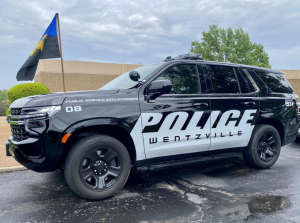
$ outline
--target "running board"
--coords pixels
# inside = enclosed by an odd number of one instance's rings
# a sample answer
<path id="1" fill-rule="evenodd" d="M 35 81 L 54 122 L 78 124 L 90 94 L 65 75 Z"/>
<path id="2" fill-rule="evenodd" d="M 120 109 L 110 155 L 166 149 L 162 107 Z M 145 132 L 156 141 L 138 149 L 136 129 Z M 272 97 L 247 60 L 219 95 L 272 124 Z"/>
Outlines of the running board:
<path id="1" fill-rule="evenodd" d="M 143 166 L 135 167 L 135 171 L 138 173 L 143 173 L 159 171 L 176 168 L 191 166 L 198 164 L 210 162 L 213 162 L 226 159 L 237 158 L 242 156 L 242 154 L 238 152 L 234 152 L 236 153 L 228 153 L 213 155 L 209 156 L 205 156 L 194 158 L 190 158 L 186 159 L 163 162 L 158 163 L 150 164 Z"/>

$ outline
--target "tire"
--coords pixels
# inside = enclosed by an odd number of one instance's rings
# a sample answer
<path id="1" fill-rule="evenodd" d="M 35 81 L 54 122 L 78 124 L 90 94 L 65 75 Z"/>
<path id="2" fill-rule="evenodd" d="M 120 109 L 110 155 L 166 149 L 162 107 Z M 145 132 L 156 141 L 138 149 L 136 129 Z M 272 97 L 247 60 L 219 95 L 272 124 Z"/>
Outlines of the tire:
<path id="1" fill-rule="evenodd" d="M 104 135 L 94 135 L 80 140 L 72 147 L 66 159 L 65 164 L 64 173 L 66 181 L 69 186 L 77 195 L 90 200 L 98 200 L 107 198 L 112 196 L 122 189 L 126 182 L 130 173 L 131 165 L 130 157 L 126 148 L 120 141 L 112 137 Z"/>
<path id="2" fill-rule="evenodd" d="M 252 136 L 247 148 L 243 155 L 245 161 L 249 166 L 257 168 L 264 169 L 269 168 L 274 165 L 278 158 L 280 154 L 281 148 L 281 139 L 279 134 L 277 130 L 273 126 L 260 124 L 256 126 L 252 134 Z"/>
<path id="3" fill-rule="evenodd" d="M 296 143 L 300 143 L 300 136 L 297 136 L 295 141 Z"/>

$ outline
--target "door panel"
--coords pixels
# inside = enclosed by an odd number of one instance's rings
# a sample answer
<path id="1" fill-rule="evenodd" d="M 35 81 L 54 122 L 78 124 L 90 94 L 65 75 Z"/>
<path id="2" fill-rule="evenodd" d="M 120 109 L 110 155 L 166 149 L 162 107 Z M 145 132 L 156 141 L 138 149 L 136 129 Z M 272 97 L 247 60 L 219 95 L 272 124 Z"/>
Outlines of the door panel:
<path id="1" fill-rule="evenodd" d="M 254 127 L 254 121 L 257 116 L 259 108 L 259 100 L 256 96 L 255 88 L 252 85 L 251 87 L 246 75 L 242 71 L 231 66 L 209 65 L 202 65 L 204 74 L 207 78 L 207 82 L 209 82 L 213 93 L 211 96 L 211 145 L 209 150 L 213 150 L 243 147 L 247 146 L 252 134 Z"/>
<path id="2" fill-rule="evenodd" d="M 210 144 L 210 98 L 201 94 L 206 90 L 200 83 L 203 77 L 199 73 L 196 64 L 189 63 L 189 64 L 178 64 L 169 68 L 156 78 L 159 79 L 167 79 L 171 81 L 173 86 L 170 94 L 163 95 L 150 102 L 145 100 L 140 100 L 141 116 L 142 135 L 144 142 L 145 153 L 147 158 L 151 158 L 174 155 L 191 153 L 203 151 L 208 151 Z"/>
<path id="3" fill-rule="evenodd" d="M 247 146 L 251 136 L 254 127 L 253 122 L 256 116 L 258 109 L 258 102 L 255 97 L 253 98 L 247 98 L 237 97 L 231 98 L 222 97 L 218 98 L 212 98 L 211 101 L 212 110 L 211 133 L 211 145 L 210 150 L 225 149 L 230 148 L 243 147 Z M 217 116 L 216 120 L 212 119 Z"/>
<path id="4" fill-rule="evenodd" d="M 210 99 L 207 97 L 177 97 L 161 96 L 153 103 L 141 102 L 141 106 L 142 112 L 141 116 L 142 124 L 142 132 L 146 157 L 150 158 L 190 153 L 204 151 L 208 151 L 210 144 L 210 117 L 209 119 L 210 111 Z"/>

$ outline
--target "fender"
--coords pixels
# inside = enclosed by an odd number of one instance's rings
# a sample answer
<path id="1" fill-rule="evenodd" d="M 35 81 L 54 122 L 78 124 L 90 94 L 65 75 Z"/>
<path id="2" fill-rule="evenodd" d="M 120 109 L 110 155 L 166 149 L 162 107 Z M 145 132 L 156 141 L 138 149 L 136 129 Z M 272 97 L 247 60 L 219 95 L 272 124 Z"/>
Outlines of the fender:
<path id="1" fill-rule="evenodd" d="M 142 146 L 136 145 L 136 143 L 133 139 L 131 134 L 134 124 L 135 126 L 138 120 L 135 121 L 131 123 L 127 122 L 125 119 L 115 118 L 93 118 L 91 119 L 85 120 L 75 123 L 71 125 L 61 134 L 57 143 L 57 148 L 61 148 L 61 155 L 62 159 L 63 159 L 69 147 L 70 143 L 76 134 L 76 132 L 77 132 L 83 129 L 91 127 L 97 127 L 105 125 L 116 126 L 125 130 L 130 136 L 133 142 L 135 147 L 136 159 L 145 159 L 144 147 Z M 68 134 L 72 134 L 66 143 L 62 143 L 62 139 L 64 135 Z"/>
<path id="2" fill-rule="evenodd" d="M 265 119 L 268 120 L 272 119 L 276 122 L 277 122 L 279 126 L 281 126 L 283 139 L 289 138 L 291 137 L 298 132 L 298 124 L 299 122 L 297 118 L 296 104 L 294 99 L 287 99 L 287 97 L 283 97 L 283 95 L 282 94 L 280 98 L 278 95 L 271 94 L 278 97 L 274 98 L 270 97 L 262 97 L 260 101 L 260 115 L 259 113 L 256 125 L 257 124 L 264 122 L 266 122 Z M 275 109 L 270 109 L 270 108 L 274 108 Z M 273 126 L 276 128 L 274 125 Z"/>

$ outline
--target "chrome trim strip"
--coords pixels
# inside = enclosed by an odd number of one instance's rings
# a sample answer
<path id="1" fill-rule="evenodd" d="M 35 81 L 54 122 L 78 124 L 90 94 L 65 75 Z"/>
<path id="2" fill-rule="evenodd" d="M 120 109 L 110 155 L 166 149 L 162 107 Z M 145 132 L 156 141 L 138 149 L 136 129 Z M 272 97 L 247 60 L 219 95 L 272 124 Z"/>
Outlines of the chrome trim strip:
<path id="1" fill-rule="evenodd" d="M 289 100 L 294 100 L 292 98 L 280 97 L 260 97 L 261 101 L 263 99 L 276 99 Z"/>
<path id="2" fill-rule="evenodd" d="M 200 98 L 201 96 L 208 97 L 209 97 L 209 94 L 164 94 L 160 96 L 168 97 L 173 96 L 173 97 L 176 96 L 178 96 L 176 97 L 181 96 L 183 98 L 185 98 L 189 96 L 195 96 L 196 99 L 196 97 Z"/>
<path id="3" fill-rule="evenodd" d="M 251 95 L 251 96 L 248 97 L 254 97 L 252 96 L 254 94 L 258 92 L 252 92 L 250 93 L 239 93 L 235 94 L 231 93 L 217 93 L 201 94 L 165 94 L 160 96 L 195 96 L 202 97 L 200 96 L 206 97 L 220 95 L 220 97 L 225 96 L 223 95 L 232 96 L 244 96 L 244 97 L 248 95 Z"/>
<path id="4" fill-rule="evenodd" d="M 24 122 L 22 121 L 8 121 L 9 124 L 14 125 L 24 125 Z"/>
<path id="5" fill-rule="evenodd" d="M 190 99 L 255 99 L 259 100 L 266 99 L 278 99 L 287 100 L 291 100 L 293 99 L 289 99 L 282 97 L 250 97 L 220 97 L 201 97 L 167 97 L 170 95 L 161 95 L 161 96 L 156 99 L 156 100 L 161 99 L 167 100 L 171 100 Z M 172 96 L 177 96 L 177 95 L 176 94 L 172 94 Z M 178 95 L 178 96 L 182 96 L 183 95 Z M 164 97 L 161 97 L 162 96 Z"/>
<path id="6" fill-rule="evenodd" d="M 260 99 L 258 100 L 267 99 L 276 99 L 289 100 L 293 100 L 291 99 L 290 99 L 282 97 L 209 97 L 209 99 Z"/>
<path id="7" fill-rule="evenodd" d="M 180 100 L 195 99 L 199 99 L 208 100 L 211 98 L 209 97 L 170 97 L 167 96 L 163 97 L 159 97 L 154 100 L 154 101 L 161 100 Z"/>
<path id="8" fill-rule="evenodd" d="M 209 99 L 261 99 L 258 97 L 209 97 Z"/>
<path id="9" fill-rule="evenodd" d="M 15 119 L 20 119 L 20 115 L 10 115 L 10 118 Z"/>
<path id="10" fill-rule="evenodd" d="M 276 99 L 289 100 L 293 100 L 291 99 L 290 99 L 282 97 L 209 97 L 209 99 L 256 99 L 260 100 L 265 99 Z"/>

